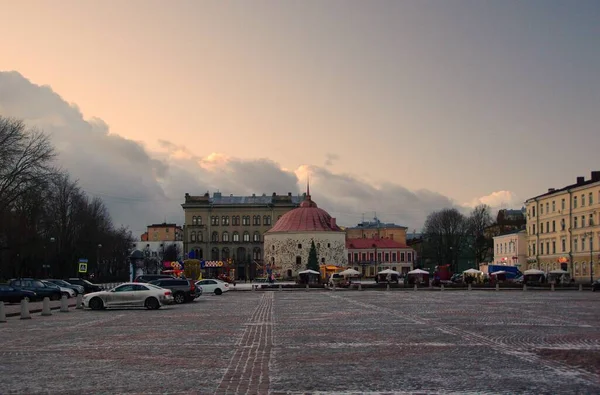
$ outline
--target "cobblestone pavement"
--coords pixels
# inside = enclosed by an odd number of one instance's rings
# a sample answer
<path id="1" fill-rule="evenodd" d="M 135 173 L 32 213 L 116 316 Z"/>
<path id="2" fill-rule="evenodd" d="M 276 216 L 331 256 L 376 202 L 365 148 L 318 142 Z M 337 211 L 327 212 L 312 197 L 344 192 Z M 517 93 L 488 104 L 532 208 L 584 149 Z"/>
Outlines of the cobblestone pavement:
<path id="1" fill-rule="evenodd" d="M 429 394 L 433 393 L 480 394 L 583 394 L 600 393 L 600 316 L 597 309 L 600 294 L 588 292 L 458 291 L 301 291 L 231 292 L 221 296 L 207 295 L 190 304 L 166 307 L 157 311 L 136 310 L 84 311 L 78 310 L 25 320 L 15 317 L 0 325 L 0 394 L 34 394 L 38 393 L 67 394 L 115 393 L 164 394 Z M 560 358 L 560 352 L 579 352 L 584 358 Z"/>

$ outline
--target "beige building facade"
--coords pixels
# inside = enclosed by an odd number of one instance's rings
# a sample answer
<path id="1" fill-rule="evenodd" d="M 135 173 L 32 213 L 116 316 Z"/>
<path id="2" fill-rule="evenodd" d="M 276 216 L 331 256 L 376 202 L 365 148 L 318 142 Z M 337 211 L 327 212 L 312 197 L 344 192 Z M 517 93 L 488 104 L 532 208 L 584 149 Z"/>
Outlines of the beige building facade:
<path id="1" fill-rule="evenodd" d="M 525 267 L 526 262 L 528 255 L 528 240 L 527 231 L 523 230 L 522 231 L 512 232 L 504 235 L 493 237 L 494 253 L 493 264 L 498 265 L 517 266 L 521 268 Z"/>
<path id="2" fill-rule="evenodd" d="M 549 189 L 547 193 L 537 196 L 526 201 L 527 222 L 527 252 L 528 256 L 525 269 L 539 269 L 547 272 L 558 269 L 567 270 L 577 282 L 588 282 L 599 277 L 600 271 L 600 171 L 593 171 L 589 180 L 578 176 L 576 183 L 559 189 Z"/>
<path id="3" fill-rule="evenodd" d="M 187 257 L 193 257 L 197 259 L 220 263 L 214 270 L 222 274 L 233 275 L 237 280 L 255 278 L 263 266 L 264 256 L 263 242 L 265 233 L 273 226 L 278 219 L 289 211 L 298 207 L 304 196 L 293 196 L 290 192 L 286 195 L 267 195 L 237 196 L 229 195 L 225 196 L 217 192 L 211 196 L 207 193 L 200 196 L 185 195 L 185 201 L 182 205 L 185 215 L 184 238 L 184 251 Z"/>
<path id="4" fill-rule="evenodd" d="M 360 238 L 375 239 L 386 239 L 393 240 L 401 244 L 406 244 L 407 240 L 406 233 L 407 227 L 390 223 L 383 223 L 377 217 L 372 221 L 363 221 L 356 226 L 344 228 L 348 239 L 356 239 Z"/>

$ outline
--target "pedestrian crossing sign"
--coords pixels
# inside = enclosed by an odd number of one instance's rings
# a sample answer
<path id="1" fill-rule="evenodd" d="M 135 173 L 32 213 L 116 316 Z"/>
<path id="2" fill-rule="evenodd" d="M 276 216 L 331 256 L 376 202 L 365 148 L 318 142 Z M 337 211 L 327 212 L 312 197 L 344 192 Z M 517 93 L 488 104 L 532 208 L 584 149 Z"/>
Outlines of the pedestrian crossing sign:
<path id="1" fill-rule="evenodd" d="M 86 259 L 79 259 L 78 266 L 78 272 L 81 273 L 87 273 L 88 260 Z"/>

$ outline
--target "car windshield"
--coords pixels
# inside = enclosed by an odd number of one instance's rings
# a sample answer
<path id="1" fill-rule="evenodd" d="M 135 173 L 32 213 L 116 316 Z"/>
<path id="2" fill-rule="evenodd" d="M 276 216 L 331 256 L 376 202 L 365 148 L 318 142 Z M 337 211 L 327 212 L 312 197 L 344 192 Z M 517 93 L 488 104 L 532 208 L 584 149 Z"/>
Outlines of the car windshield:
<path id="1" fill-rule="evenodd" d="M 147 283 L 146 286 L 150 288 L 156 289 L 160 289 L 158 290 L 162 289 L 162 288 L 158 286 L 151 283 Z"/>

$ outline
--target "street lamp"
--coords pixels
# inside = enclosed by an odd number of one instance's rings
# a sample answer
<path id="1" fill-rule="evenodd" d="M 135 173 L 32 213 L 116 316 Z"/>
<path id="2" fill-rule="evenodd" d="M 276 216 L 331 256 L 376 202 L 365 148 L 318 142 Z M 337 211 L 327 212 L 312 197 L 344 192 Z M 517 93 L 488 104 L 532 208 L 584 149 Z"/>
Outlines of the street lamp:
<path id="1" fill-rule="evenodd" d="M 100 269 L 100 263 L 99 259 L 100 249 L 102 248 L 102 244 L 98 244 L 97 247 L 97 256 L 96 263 L 97 269 L 96 269 L 99 273 Z"/>
<path id="2" fill-rule="evenodd" d="M 582 241 L 585 246 L 585 241 L 588 236 L 590 239 L 589 247 L 590 251 L 590 282 L 593 283 L 593 232 L 587 232 L 582 235 L 583 236 L 583 240 Z"/>

